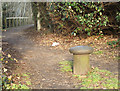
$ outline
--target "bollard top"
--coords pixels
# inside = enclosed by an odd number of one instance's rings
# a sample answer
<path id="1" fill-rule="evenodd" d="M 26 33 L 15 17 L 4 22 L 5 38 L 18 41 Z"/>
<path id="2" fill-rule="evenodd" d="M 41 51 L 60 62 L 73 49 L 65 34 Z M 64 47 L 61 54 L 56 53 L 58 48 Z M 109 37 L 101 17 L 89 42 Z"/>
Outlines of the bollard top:
<path id="1" fill-rule="evenodd" d="M 93 48 L 88 46 L 76 46 L 74 47 L 73 47 L 69 49 L 70 53 L 77 54 L 75 55 L 85 54 L 89 54 L 93 52 Z"/>

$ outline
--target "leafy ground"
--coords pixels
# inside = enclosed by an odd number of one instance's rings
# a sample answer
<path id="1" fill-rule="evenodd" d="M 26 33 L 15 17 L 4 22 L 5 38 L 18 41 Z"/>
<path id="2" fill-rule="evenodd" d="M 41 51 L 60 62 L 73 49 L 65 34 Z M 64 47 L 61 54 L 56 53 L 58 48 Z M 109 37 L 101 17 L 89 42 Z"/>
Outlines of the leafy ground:
<path id="1" fill-rule="evenodd" d="M 29 89 L 29 87 L 31 84 L 30 77 L 29 79 L 29 74 L 24 72 L 23 70 L 22 72 L 19 70 L 22 70 L 21 67 L 22 64 L 20 60 L 19 60 L 21 55 L 20 54 L 20 53 L 11 47 L 13 46 L 7 43 L 8 42 L 3 42 L 2 47 L 3 45 L 2 50 L 2 55 L 0 55 L 1 56 L 1 60 L 3 65 L 2 66 L 2 71 L 3 69 L 2 74 L 3 72 L 2 76 L 3 74 L 2 82 L 3 86 L 3 90 L 8 89 Z"/>
<path id="2" fill-rule="evenodd" d="M 92 56 L 95 60 L 94 62 L 96 63 L 97 67 L 104 69 L 107 69 L 108 71 L 108 67 L 106 66 L 112 66 L 109 70 L 117 74 L 119 73 L 117 73 L 118 71 L 117 67 L 118 65 L 118 61 L 120 57 L 119 56 L 119 51 L 118 42 L 115 41 L 118 41 L 118 35 L 115 36 L 111 35 L 104 35 L 104 36 L 102 35 L 92 36 L 85 39 L 83 38 L 84 39 L 79 39 L 79 37 L 68 36 L 64 36 L 60 34 L 59 35 L 57 34 L 52 34 L 48 32 L 50 31 L 42 30 L 40 33 L 36 31 L 33 30 L 35 29 L 28 29 L 30 30 L 26 30 L 26 33 L 29 38 L 31 38 L 31 41 L 34 41 L 39 45 L 51 47 L 53 49 L 66 50 L 68 51 L 70 47 L 72 47 L 82 45 L 87 45 L 93 47 L 94 51 L 90 56 Z M 51 45 L 55 42 L 59 43 L 59 45 L 55 46 L 53 46 Z M 103 61 L 100 61 L 101 60 Z"/>
<path id="3" fill-rule="evenodd" d="M 9 60 L 12 56 L 13 61 L 11 62 L 14 62 L 17 68 L 13 69 L 6 68 L 9 67 L 13 67 L 12 65 L 10 66 L 6 66 L 6 64 L 9 64 L 6 59 L 4 62 L 5 66 L 4 67 L 7 74 L 9 73 L 6 69 L 10 71 L 10 73 L 12 73 L 8 75 L 8 79 L 11 74 L 13 76 L 14 82 L 15 83 L 19 85 L 20 84 L 16 82 L 21 82 L 20 85 L 26 84 L 22 87 L 29 86 L 33 89 L 37 89 L 52 88 L 50 89 L 61 88 L 74 88 L 78 86 L 77 88 L 86 87 L 79 84 L 85 81 L 83 80 L 82 82 L 74 77 L 73 76 L 72 72 L 65 73 L 61 71 L 60 72 L 60 67 L 59 63 L 63 60 L 73 60 L 72 58 L 72 54 L 69 53 L 68 49 L 73 46 L 80 45 L 89 45 L 93 47 L 94 48 L 94 52 L 90 55 L 90 63 L 92 68 L 94 68 L 98 67 L 98 68 L 103 70 L 107 70 L 113 73 L 113 75 L 117 77 L 118 73 L 118 58 L 119 60 L 118 51 L 118 47 L 113 47 L 108 45 L 107 42 L 112 41 L 116 41 L 118 37 L 114 38 L 111 36 L 93 36 L 86 39 L 81 39 L 81 40 L 77 37 L 61 36 L 63 35 L 52 34 L 47 31 L 44 30 L 39 33 L 34 30 L 34 28 L 28 28 L 31 26 L 23 27 L 14 28 L 8 31 L 4 32 L 3 33 L 3 44 L 3 52 L 8 58 Z M 55 46 L 51 45 L 55 42 L 59 43 L 59 45 Z M 22 80 L 23 77 L 24 79 L 27 75 L 27 82 L 26 80 Z M 18 60 L 18 62 L 16 65 L 16 60 Z M 116 46 L 118 44 L 116 44 L 112 46 Z M 14 86 L 16 85 L 11 84 Z M 110 78 L 110 77 L 111 76 L 107 77 Z"/>

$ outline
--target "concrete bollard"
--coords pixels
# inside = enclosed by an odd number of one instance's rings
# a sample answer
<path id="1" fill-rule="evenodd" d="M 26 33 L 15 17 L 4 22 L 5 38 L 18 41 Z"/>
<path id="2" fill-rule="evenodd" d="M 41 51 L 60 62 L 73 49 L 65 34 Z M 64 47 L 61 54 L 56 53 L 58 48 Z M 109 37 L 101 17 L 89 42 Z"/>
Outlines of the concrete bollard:
<path id="1" fill-rule="evenodd" d="M 73 60 L 74 58 L 73 65 L 73 73 L 77 75 L 84 75 L 89 71 L 90 71 L 89 55 L 89 54 L 93 52 L 93 48 L 88 46 L 75 46 L 77 47 L 73 47 L 69 49 L 70 53 L 73 53 Z"/>

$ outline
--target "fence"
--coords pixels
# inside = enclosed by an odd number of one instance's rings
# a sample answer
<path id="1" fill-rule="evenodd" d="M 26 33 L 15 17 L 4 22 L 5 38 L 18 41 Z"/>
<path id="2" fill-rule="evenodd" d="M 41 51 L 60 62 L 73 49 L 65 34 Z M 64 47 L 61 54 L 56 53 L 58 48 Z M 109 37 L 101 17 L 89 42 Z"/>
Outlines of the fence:
<path id="1" fill-rule="evenodd" d="M 29 24 L 33 24 L 33 21 L 31 17 L 6 17 L 5 19 L 4 17 L 3 24 L 3 29 L 14 27 L 21 26 Z"/>

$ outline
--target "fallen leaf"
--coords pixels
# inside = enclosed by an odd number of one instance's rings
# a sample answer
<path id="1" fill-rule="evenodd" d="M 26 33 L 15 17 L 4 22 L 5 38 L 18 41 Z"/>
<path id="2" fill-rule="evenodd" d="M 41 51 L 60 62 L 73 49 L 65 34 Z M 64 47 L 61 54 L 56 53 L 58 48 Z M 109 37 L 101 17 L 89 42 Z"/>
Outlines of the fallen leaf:
<path id="1" fill-rule="evenodd" d="M 20 77 L 16 77 L 19 79 L 20 79 Z"/>
<path id="2" fill-rule="evenodd" d="M 85 75 L 83 75 L 78 77 L 82 78 L 86 78 L 88 76 Z"/>
<path id="3" fill-rule="evenodd" d="M 8 76 L 8 80 L 11 81 L 12 76 L 10 76 L 12 75 Z"/>
<path id="4" fill-rule="evenodd" d="M 17 62 L 19 61 L 15 58 L 13 59 Z"/>
<path id="5" fill-rule="evenodd" d="M 5 68 L 2 70 L 5 72 L 8 70 Z"/>
<path id="6" fill-rule="evenodd" d="M 1 58 L 1 61 L 3 61 L 3 58 Z"/>
<path id="7" fill-rule="evenodd" d="M 8 54 L 8 58 L 12 57 L 10 56 L 12 55 Z"/>
<path id="8" fill-rule="evenodd" d="M 5 63 L 8 63 L 8 61 L 5 61 Z"/>
<path id="9" fill-rule="evenodd" d="M 93 65 L 91 68 L 94 69 Z"/>

